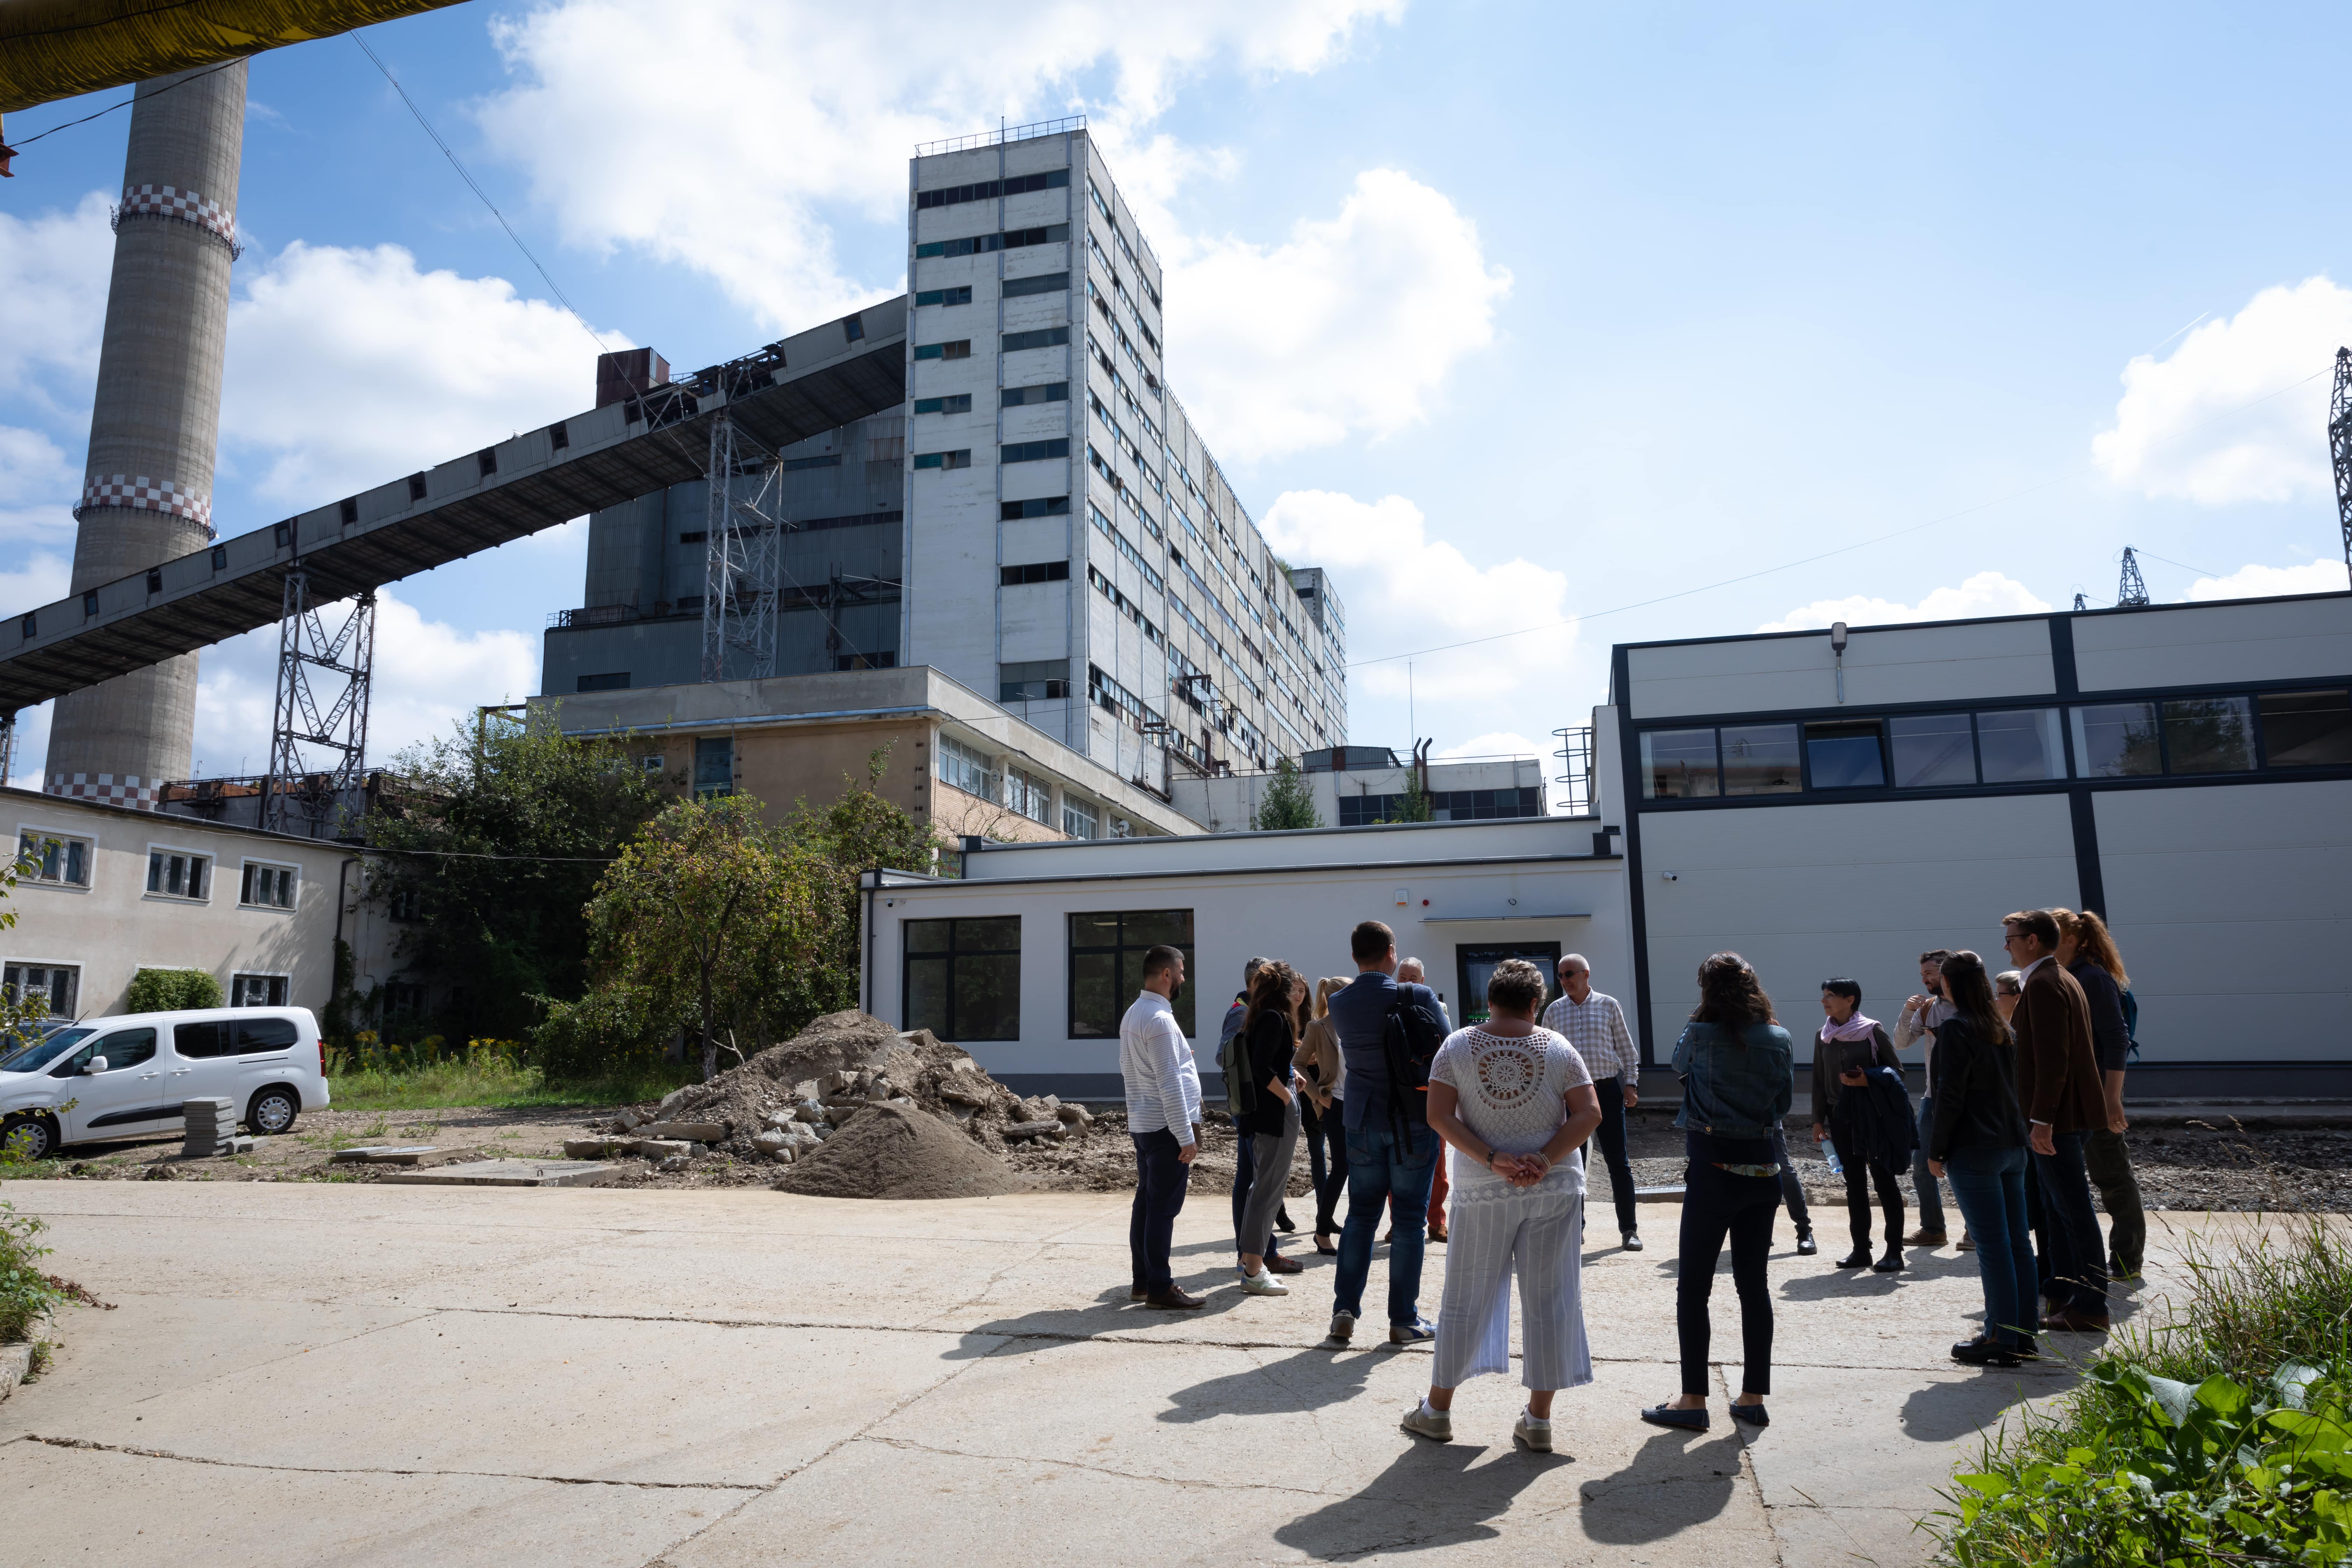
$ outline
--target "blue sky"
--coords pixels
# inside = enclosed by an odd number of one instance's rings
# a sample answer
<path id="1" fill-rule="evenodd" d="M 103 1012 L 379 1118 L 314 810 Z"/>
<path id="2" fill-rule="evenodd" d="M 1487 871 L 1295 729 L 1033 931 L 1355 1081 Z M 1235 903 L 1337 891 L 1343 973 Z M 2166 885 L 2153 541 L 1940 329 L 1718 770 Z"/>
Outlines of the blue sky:
<path id="1" fill-rule="evenodd" d="M 2335 284 L 2351 217 L 2332 195 L 2345 16 L 2319 7 L 1922 10 L 1318 2 L 1001 8 L 562 0 L 530 10 L 474 3 L 367 34 L 598 332 L 705 364 L 896 289 L 902 265 L 904 159 L 915 140 L 1084 110 L 1168 266 L 1170 380 L 1277 546 L 1334 570 L 1359 660 L 1537 626 L 1530 635 L 1413 658 L 1411 727 L 1402 663 L 1362 665 L 1350 677 L 1353 740 L 1490 752 L 1585 720 L 1614 641 L 2019 609 L 2112 596 L 2119 549 L 2138 545 L 2158 599 L 2345 586 L 2323 429 L 2330 358 L 2352 335 L 2352 294 Z M 253 64 L 217 521 L 234 532 L 586 405 L 595 350 L 348 38 L 266 55 Z M 127 112 L 29 147 L 0 207 L 0 611 L 62 592 Z M 397 585 L 375 726 L 387 749 L 535 686 L 539 628 L 580 593 L 578 526 Z M 252 637 L 206 655 L 200 763 L 211 772 L 261 765 L 269 648 Z M 12 142 L 101 105 L 116 93 L 11 115 Z M 1888 533 L 1897 536 L 1794 569 L 1769 569 Z"/>

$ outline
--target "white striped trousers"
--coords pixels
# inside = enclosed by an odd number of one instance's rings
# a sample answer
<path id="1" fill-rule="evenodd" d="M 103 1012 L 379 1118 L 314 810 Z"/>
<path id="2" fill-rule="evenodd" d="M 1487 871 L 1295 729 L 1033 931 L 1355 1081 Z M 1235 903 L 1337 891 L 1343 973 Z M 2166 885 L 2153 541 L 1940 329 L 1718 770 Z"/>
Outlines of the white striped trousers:
<path id="1" fill-rule="evenodd" d="M 1584 1201 L 1581 1194 L 1534 1191 L 1462 1201 L 1462 1188 L 1456 1185 L 1446 1249 L 1444 1282 L 1434 1344 L 1433 1386 L 1450 1389 L 1480 1373 L 1507 1373 L 1511 1284 L 1517 1275 L 1523 1326 L 1523 1386 L 1541 1390 L 1582 1386 L 1594 1381 L 1580 1300 L 1580 1258 Z"/>

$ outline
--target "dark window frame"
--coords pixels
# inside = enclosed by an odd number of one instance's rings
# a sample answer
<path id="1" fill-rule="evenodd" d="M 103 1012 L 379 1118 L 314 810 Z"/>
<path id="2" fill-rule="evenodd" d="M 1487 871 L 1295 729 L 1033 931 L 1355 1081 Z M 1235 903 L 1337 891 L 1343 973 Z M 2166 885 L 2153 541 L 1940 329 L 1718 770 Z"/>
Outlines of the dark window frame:
<path id="1" fill-rule="evenodd" d="M 901 1027 L 908 1030 L 929 1027 L 936 1036 L 948 1043 L 1013 1041 L 1020 1039 L 1023 917 L 1016 914 L 950 917 L 901 922 Z M 1009 1034 L 990 1034 L 963 1030 L 959 1025 L 957 993 L 960 959 L 1002 959 L 1012 958 L 1010 1020 L 1000 1020 L 999 1027 L 1009 1024 Z M 928 1021 L 916 1019 L 912 1011 L 916 964 L 938 962 L 944 966 L 944 1020 L 950 1027 L 943 1031 Z M 1014 934 L 1012 946 L 964 946 L 959 941 L 961 926 L 999 925 L 1010 921 Z M 915 927 L 946 926 L 947 947 L 917 952 L 911 936 Z"/>
<path id="2" fill-rule="evenodd" d="M 1065 914 L 1066 1037 L 1074 1039 L 1118 1039 L 1119 1022 L 1135 998 L 1123 985 L 1129 953 L 1133 953 L 1137 983 L 1132 991 L 1139 995 L 1141 956 L 1154 942 L 1127 941 L 1129 921 L 1181 915 L 1188 937 L 1174 944 L 1184 955 L 1185 980 L 1173 1001 L 1180 1027 L 1188 1039 L 1197 1038 L 1196 910 L 1187 908 L 1173 909 L 1071 911 Z M 1098 1031 L 1079 1029 L 1080 957 L 1112 957 L 1113 1002 L 1108 1026 Z M 1076 921 L 1115 919 L 1119 922 L 1118 938 L 1113 943 L 1079 943 Z"/>

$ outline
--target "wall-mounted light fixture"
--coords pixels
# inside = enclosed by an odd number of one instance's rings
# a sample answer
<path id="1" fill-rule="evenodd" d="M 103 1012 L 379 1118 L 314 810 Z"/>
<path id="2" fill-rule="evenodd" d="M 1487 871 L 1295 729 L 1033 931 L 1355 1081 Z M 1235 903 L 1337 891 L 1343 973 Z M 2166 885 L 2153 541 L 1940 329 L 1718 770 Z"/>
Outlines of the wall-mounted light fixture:
<path id="1" fill-rule="evenodd" d="M 1831 644 L 1836 662 L 1836 701 L 1842 705 L 1845 700 L 1843 674 L 1843 655 L 1846 648 L 1849 638 L 1847 623 L 1840 621 L 1832 624 L 1831 630 Z"/>

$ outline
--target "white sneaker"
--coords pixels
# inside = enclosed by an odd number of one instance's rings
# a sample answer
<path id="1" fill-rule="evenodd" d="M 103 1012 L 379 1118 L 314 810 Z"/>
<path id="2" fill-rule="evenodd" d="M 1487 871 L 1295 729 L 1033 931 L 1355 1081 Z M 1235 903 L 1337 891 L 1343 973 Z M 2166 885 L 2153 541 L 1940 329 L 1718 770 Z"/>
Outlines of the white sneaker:
<path id="1" fill-rule="evenodd" d="M 1551 1422 L 1548 1419 L 1538 1419 L 1523 1408 L 1515 1426 L 1513 1436 L 1516 1442 L 1534 1452 L 1548 1453 L 1553 1451 Z"/>
<path id="2" fill-rule="evenodd" d="M 1262 1269 L 1255 1274 L 1244 1274 L 1242 1278 L 1242 1286 L 1245 1292 L 1255 1295 L 1269 1296 L 1287 1296 L 1289 1289 L 1269 1271 Z"/>
<path id="3" fill-rule="evenodd" d="M 1328 1333 L 1329 1338 L 1343 1342 L 1351 1341 L 1358 1319 L 1356 1314 L 1343 1310 L 1334 1312 Z"/>
<path id="4" fill-rule="evenodd" d="M 1450 1442 L 1452 1436 L 1450 1413 L 1437 1411 L 1421 1402 L 1402 1418 L 1402 1426 L 1408 1433 L 1443 1442 Z"/>

